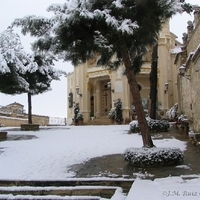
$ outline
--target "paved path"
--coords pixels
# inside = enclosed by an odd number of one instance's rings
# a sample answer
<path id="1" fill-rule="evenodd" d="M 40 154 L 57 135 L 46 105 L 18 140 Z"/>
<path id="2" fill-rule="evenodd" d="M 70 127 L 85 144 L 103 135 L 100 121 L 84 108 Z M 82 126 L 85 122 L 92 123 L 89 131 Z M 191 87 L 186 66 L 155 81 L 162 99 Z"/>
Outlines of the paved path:
<path id="1" fill-rule="evenodd" d="M 116 177 L 135 178 L 139 176 L 142 177 L 151 178 L 151 179 L 171 176 L 190 175 L 196 174 L 200 174 L 200 146 L 196 146 L 192 144 L 188 137 L 180 134 L 174 127 L 171 127 L 169 131 L 164 133 L 158 133 L 163 136 L 160 138 L 170 138 L 174 137 L 179 140 L 187 142 L 187 149 L 184 153 L 185 155 L 183 165 L 186 167 L 177 168 L 173 166 L 154 168 L 140 168 L 134 167 L 127 163 L 124 159 L 123 155 L 119 154 L 115 155 L 110 155 L 91 159 L 85 163 L 75 165 L 71 166 L 71 170 L 75 173 L 74 177 L 79 178 L 88 177 L 86 178 L 93 177 Z"/>

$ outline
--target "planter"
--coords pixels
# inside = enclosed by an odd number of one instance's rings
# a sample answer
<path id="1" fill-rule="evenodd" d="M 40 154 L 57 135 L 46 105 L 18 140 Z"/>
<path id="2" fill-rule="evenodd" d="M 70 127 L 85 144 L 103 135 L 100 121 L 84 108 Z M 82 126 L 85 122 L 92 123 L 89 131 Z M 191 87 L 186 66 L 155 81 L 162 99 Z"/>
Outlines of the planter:
<path id="1" fill-rule="evenodd" d="M 110 123 L 113 124 L 115 123 L 115 120 L 114 119 L 110 119 Z"/>
<path id="2" fill-rule="evenodd" d="M 0 134 L 0 140 L 6 139 L 7 137 L 7 132 L 3 131 L 1 131 Z"/>
<path id="3" fill-rule="evenodd" d="M 188 135 L 189 129 L 189 123 L 186 122 L 182 122 L 180 126 L 180 129 L 182 130 L 180 130 L 182 134 L 187 135 Z"/>
<path id="4" fill-rule="evenodd" d="M 77 126 L 78 126 L 78 122 L 75 122 L 74 125 Z"/>
<path id="5" fill-rule="evenodd" d="M 39 124 L 21 124 L 21 130 L 24 131 L 34 131 L 39 130 Z"/>
<path id="6" fill-rule="evenodd" d="M 94 120 L 94 117 L 91 117 L 91 120 Z"/>
<path id="7" fill-rule="evenodd" d="M 83 119 L 79 119 L 78 121 L 78 125 L 83 125 Z"/>
<path id="8" fill-rule="evenodd" d="M 129 124 L 131 122 L 129 118 L 126 118 L 125 120 L 125 124 Z"/>

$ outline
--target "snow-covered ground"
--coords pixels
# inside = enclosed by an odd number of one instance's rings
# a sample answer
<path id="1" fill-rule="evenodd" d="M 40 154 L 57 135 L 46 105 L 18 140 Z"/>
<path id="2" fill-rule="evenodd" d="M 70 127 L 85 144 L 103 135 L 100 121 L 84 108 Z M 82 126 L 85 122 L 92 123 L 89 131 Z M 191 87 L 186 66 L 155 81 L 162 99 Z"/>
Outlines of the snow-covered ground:
<path id="1" fill-rule="evenodd" d="M 136 134 L 128 134 L 129 125 L 114 125 L 112 126 L 78 126 L 54 127 L 51 129 L 40 129 L 40 131 L 8 131 L 8 136 L 13 135 L 33 135 L 37 137 L 36 139 L 24 140 L 4 141 L 0 142 L 0 147 L 2 152 L 0 155 L 0 179 L 19 179 L 26 180 L 35 179 L 39 180 L 41 179 L 50 180 L 55 179 L 64 180 L 69 177 L 73 176 L 72 172 L 68 172 L 68 167 L 72 165 L 84 162 L 91 158 L 107 155 L 123 153 L 127 147 L 142 147 L 142 139 L 140 135 Z M 178 147 L 183 150 L 186 148 L 185 143 L 175 139 L 168 139 L 166 140 L 155 140 L 154 142 L 157 147 Z"/>
<path id="2" fill-rule="evenodd" d="M 136 134 L 128 134 L 129 125 L 114 125 L 112 126 L 76 126 L 54 127 L 50 129 L 46 127 L 41 128 L 40 131 L 26 131 L 8 130 L 8 137 L 20 135 L 35 136 L 31 139 L 17 140 L 8 140 L 0 142 L 0 180 L 62 180 L 66 180 L 74 175 L 73 173 L 68 170 L 71 165 L 82 163 L 92 158 L 107 155 L 123 153 L 127 148 L 134 147 L 142 147 L 142 139 L 140 135 Z M 183 194 L 184 191 L 192 192 L 197 192 L 199 199 L 200 197 L 200 179 L 196 179 L 194 184 L 194 180 L 186 181 L 171 177 L 164 179 L 156 179 L 156 181 L 144 180 L 136 179 L 135 184 L 138 193 L 133 195 L 139 195 L 140 190 L 146 189 L 148 185 L 151 186 L 155 196 L 154 200 L 159 199 L 171 199 L 188 199 Z M 171 139 L 164 139 L 154 140 L 154 144 L 158 147 L 177 147 L 182 150 L 186 150 L 186 143 L 173 138 Z M 160 195 L 158 199 L 155 194 L 156 190 Z M 159 184 L 159 180 L 161 184 L 158 190 L 156 189 Z M 3 127 L 0 130 L 1 131 L 9 128 Z M 176 194 L 176 190 L 180 192 L 180 195 Z M 191 184 L 194 186 L 188 188 Z M 196 200 L 196 197 L 191 198 Z"/>

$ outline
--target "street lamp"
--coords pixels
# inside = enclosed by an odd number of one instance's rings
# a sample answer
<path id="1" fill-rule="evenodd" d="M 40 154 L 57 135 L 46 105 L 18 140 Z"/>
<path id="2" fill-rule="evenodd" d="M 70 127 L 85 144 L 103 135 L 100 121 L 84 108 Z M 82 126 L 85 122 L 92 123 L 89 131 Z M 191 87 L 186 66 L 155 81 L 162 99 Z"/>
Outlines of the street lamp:
<path id="1" fill-rule="evenodd" d="M 111 82 L 108 82 L 107 85 L 109 89 L 110 87 L 110 89 L 114 94 L 114 89 L 111 89 Z"/>
<path id="2" fill-rule="evenodd" d="M 165 84 L 165 88 L 164 93 L 165 93 L 165 95 L 168 90 L 169 83 L 167 81 Z"/>

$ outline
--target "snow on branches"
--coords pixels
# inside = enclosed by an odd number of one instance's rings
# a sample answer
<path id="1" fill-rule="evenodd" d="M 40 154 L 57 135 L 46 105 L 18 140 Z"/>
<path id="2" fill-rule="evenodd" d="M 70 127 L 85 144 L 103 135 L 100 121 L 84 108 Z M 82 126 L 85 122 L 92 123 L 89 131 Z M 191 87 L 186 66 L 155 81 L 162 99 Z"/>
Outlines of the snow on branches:
<path id="1" fill-rule="evenodd" d="M 8 65 L 12 65 L 17 70 L 21 72 L 19 73 L 25 73 L 26 71 L 25 69 L 34 69 L 37 67 L 37 63 L 35 63 L 33 62 L 33 58 L 24 51 L 21 42 L 19 35 L 13 32 L 13 30 L 9 28 L 10 29 L 5 30 L 4 32 L 0 33 L 0 74 L 4 74 L 10 72 L 10 66 Z"/>
<path id="2" fill-rule="evenodd" d="M 51 52 L 40 52 L 34 51 L 31 55 L 25 52 L 21 43 L 20 37 L 10 28 L 1 33 L 0 34 L 0 92 L 8 94 L 14 94 L 27 93 L 36 94 L 41 93 L 45 91 L 50 90 L 50 84 L 52 80 L 59 80 L 60 76 L 67 74 L 64 71 L 53 68 L 52 65 L 54 65 L 53 61 L 56 60 L 54 56 Z"/>
<path id="3" fill-rule="evenodd" d="M 60 58 L 64 60 L 72 61 L 73 64 L 79 64 L 80 62 L 85 62 L 85 57 L 89 58 L 94 51 L 101 53 L 107 51 L 109 56 L 106 57 L 112 58 L 111 51 L 116 53 L 121 46 L 121 44 L 113 45 L 113 41 L 118 41 L 125 36 L 129 42 L 135 37 L 138 38 L 139 28 L 143 34 L 144 32 L 144 24 L 140 24 L 147 20 L 147 24 L 154 24 L 154 22 L 148 20 L 150 19 L 148 14 L 149 6 L 153 3 L 152 7 L 159 10 L 152 14 L 155 16 L 157 12 L 164 14 L 160 14 L 161 21 L 165 21 L 169 17 L 177 12 L 182 12 L 182 6 L 183 2 L 179 0 L 158 0 L 145 2 L 136 0 L 132 1 L 128 0 L 105 0 L 101 1 L 97 0 L 68 0 L 61 4 L 52 4 L 47 9 L 48 12 L 54 12 L 53 16 L 49 18 L 36 16 L 26 16 L 21 19 L 16 19 L 12 24 L 12 26 L 20 26 L 23 34 L 31 33 L 30 35 L 37 37 L 37 41 L 33 45 L 34 49 L 46 51 L 46 52 L 51 51 Z M 140 11 L 144 19 L 145 20 L 141 20 Z M 79 59 L 77 51 L 81 54 Z M 139 10 L 139 18 L 136 16 Z M 150 34 L 150 29 L 147 34 L 151 35 L 155 33 Z"/>

